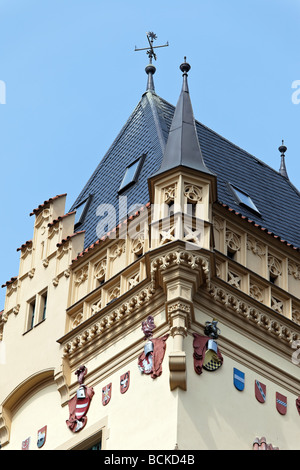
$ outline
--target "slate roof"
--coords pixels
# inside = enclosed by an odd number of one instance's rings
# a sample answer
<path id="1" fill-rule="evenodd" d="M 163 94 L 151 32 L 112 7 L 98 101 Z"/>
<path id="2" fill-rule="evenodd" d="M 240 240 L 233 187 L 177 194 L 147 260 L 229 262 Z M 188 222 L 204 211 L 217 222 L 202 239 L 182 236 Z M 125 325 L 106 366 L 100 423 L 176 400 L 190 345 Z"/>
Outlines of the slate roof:
<path id="1" fill-rule="evenodd" d="M 142 96 L 140 101 L 70 209 L 72 211 L 91 194 L 92 198 L 84 222 L 75 229 L 85 230 L 85 249 L 102 236 L 104 232 L 96 231 L 98 223 L 100 228 L 107 224 L 109 230 L 119 224 L 119 196 L 127 196 L 127 209 L 136 204 L 143 205 L 149 202 L 148 185 L 148 178 L 158 171 L 162 162 L 175 107 L 156 94 L 154 90 L 148 89 Z M 217 175 L 218 200 L 226 207 L 269 231 L 295 247 L 300 248 L 300 193 L 289 180 L 257 158 L 237 146 L 196 120 L 195 122 L 197 134 L 204 161 L 209 170 Z M 127 167 L 143 154 L 147 154 L 137 182 L 119 195 L 118 190 Z M 249 194 L 259 211 L 260 215 L 249 210 L 237 202 L 230 188 L 229 182 Z M 101 218 L 106 213 L 102 204 L 112 204 L 116 210 L 115 216 L 108 214 Z"/>

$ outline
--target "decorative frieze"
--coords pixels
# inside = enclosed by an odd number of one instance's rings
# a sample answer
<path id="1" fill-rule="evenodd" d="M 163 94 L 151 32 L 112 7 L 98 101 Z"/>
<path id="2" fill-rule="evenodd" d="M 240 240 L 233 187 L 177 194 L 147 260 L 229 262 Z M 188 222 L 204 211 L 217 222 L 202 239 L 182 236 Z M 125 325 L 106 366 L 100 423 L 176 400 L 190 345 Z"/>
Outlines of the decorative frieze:
<path id="1" fill-rule="evenodd" d="M 215 229 L 219 232 L 224 229 L 224 219 L 223 219 L 218 216 L 214 216 L 213 221 L 213 225 Z"/>
<path id="2" fill-rule="evenodd" d="M 78 287 L 87 280 L 88 276 L 88 266 L 85 266 L 77 272 L 76 271 L 74 283 Z"/>
<path id="3" fill-rule="evenodd" d="M 275 257 L 276 256 L 269 255 L 268 258 L 268 267 L 270 274 L 276 277 L 281 275 L 282 273 L 282 261 Z"/>
<path id="4" fill-rule="evenodd" d="M 162 228 L 159 233 L 160 237 L 160 245 L 162 245 L 164 244 L 175 240 L 175 225 L 172 225 L 171 227 L 166 230 L 162 230 Z"/>
<path id="5" fill-rule="evenodd" d="M 227 280 L 230 285 L 238 289 L 241 289 L 241 284 L 242 280 L 241 276 L 231 271 L 228 271 L 228 278 Z"/>
<path id="6" fill-rule="evenodd" d="M 138 235 L 131 241 L 131 252 L 137 256 L 141 255 L 143 252 L 144 244 L 145 242 L 143 233 L 142 233 Z"/>
<path id="7" fill-rule="evenodd" d="M 269 333 L 277 336 L 281 340 L 289 344 L 300 338 L 299 332 L 285 325 L 284 322 L 279 319 L 275 320 L 273 316 L 255 307 L 250 303 L 238 297 L 225 289 L 211 283 L 210 282 L 206 288 L 215 301 L 220 303 L 230 310 L 234 311 L 237 314 L 260 327 Z"/>
<path id="8" fill-rule="evenodd" d="M 107 261 L 106 258 L 104 258 L 101 260 L 95 265 L 94 270 L 94 278 L 99 282 L 103 281 L 105 278 L 107 265 Z"/>
<path id="9" fill-rule="evenodd" d="M 300 265 L 290 260 L 289 259 L 288 266 L 288 274 L 294 277 L 294 279 L 299 280 L 300 280 Z"/>
<path id="10" fill-rule="evenodd" d="M 202 188 L 193 184 L 186 184 L 184 190 L 184 195 L 187 199 L 189 203 L 197 203 L 202 201 Z"/>
<path id="11" fill-rule="evenodd" d="M 71 329 L 73 329 L 80 325 L 82 323 L 83 319 L 83 314 L 84 313 L 80 312 L 76 314 L 74 318 L 71 318 Z"/>
<path id="12" fill-rule="evenodd" d="M 271 298 L 271 308 L 277 312 L 281 314 L 283 314 L 284 313 L 283 308 L 284 306 L 283 301 L 277 298 L 272 295 Z"/>
<path id="13" fill-rule="evenodd" d="M 138 272 L 132 275 L 132 276 L 128 278 L 128 288 L 131 289 L 137 285 L 140 281 L 140 272 Z"/>
<path id="14" fill-rule="evenodd" d="M 292 320 L 298 324 L 300 325 L 300 309 L 298 309 L 294 308 L 293 310 L 292 308 Z"/>
<path id="15" fill-rule="evenodd" d="M 174 184 L 163 189 L 163 201 L 165 204 L 169 204 L 175 201 L 176 195 L 176 185 Z"/>
<path id="16" fill-rule="evenodd" d="M 226 236 L 225 240 L 226 244 L 227 247 L 234 252 L 236 252 L 240 250 L 241 248 L 241 237 L 232 231 L 227 229 L 226 232 Z"/>
<path id="17" fill-rule="evenodd" d="M 250 284 L 249 292 L 251 297 L 255 299 L 256 301 L 263 302 L 264 300 L 264 298 L 263 289 L 258 286 L 259 285 L 254 284 Z"/>
<path id="18" fill-rule="evenodd" d="M 100 298 L 98 298 L 96 302 L 92 304 L 91 309 L 91 315 L 94 315 L 100 311 L 102 307 L 102 297 L 100 294 Z"/>
<path id="19" fill-rule="evenodd" d="M 108 302 L 110 302 L 116 299 L 120 296 L 120 286 L 114 286 L 108 293 Z"/>
<path id="20" fill-rule="evenodd" d="M 75 337 L 66 343 L 64 347 L 64 358 L 78 352 L 86 345 L 87 341 L 92 341 L 107 331 L 114 326 L 120 323 L 124 318 L 133 313 L 140 308 L 148 304 L 155 292 L 155 285 L 152 281 L 147 288 L 142 289 L 125 301 L 117 308 L 109 311 L 105 314 L 101 316 L 95 312 L 95 322 L 85 328 Z M 80 320 L 79 316 L 78 320 Z"/>
<path id="21" fill-rule="evenodd" d="M 110 257 L 111 261 L 113 261 L 124 253 L 125 253 L 126 247 L 125 241 L 123 240 L 121 240 L 111 247 L 110 252 Z"/>
<path id="22" fill-rule="evenodd" d="M 262 258 L 266 253 L 266 247 L 260 242 L 254 238 L 248 235 L 247 238 L 247 249 L 253 253 L 253 254 L 258 256 Z"/>

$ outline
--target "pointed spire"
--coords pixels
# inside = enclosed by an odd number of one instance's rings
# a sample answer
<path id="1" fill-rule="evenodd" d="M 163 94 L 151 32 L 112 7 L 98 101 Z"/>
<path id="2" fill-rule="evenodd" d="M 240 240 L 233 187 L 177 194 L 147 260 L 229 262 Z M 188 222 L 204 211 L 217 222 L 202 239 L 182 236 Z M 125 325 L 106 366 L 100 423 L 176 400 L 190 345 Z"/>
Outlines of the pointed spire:
<path id="1" fill-rule="evenodd" d="M 285 153 L 287 149 L 287 148 L 284 144 L 284 140 L 282 140 L 282 145 L 277 149 L 280 151 L 281 155 L 281 162 L 279 172 L 282 176 L 288 179 L 288 176 L 285 163 Z"/>
<path id="2" fill-rule="evenodd" d="M 183 81 L 182 88 L 174 114 L 161 166 L 156 175 L 174 168 L 181 166 L 206 173 L 213 174 L 205 165 L 198 139 L 193 111 L 189 93 L 187 77 L 191 67 L 186 61 L 184 57 L 184 63 L 180 64 L 180 69 L 183 73 Z"/>

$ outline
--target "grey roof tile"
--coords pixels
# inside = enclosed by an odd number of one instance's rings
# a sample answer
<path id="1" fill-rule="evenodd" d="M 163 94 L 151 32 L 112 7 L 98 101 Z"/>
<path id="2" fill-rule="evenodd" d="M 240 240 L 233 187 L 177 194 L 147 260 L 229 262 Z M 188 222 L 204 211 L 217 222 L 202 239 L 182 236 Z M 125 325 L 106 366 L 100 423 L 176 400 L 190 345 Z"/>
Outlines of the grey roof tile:
<path id="1" fill-rule="evenodd" d="M 296 247 L 300 247 L 300 194 L 290 181 L 249 153 L 235 145 L 196 120 L 196 129 L 205 165 L 217 176 L 218 200 Z M 99 238 L 96 228 L 101 218 L 95 213 L 101 204 L 112 204 L 116 209 L 116 217 L 105 218 L 112 229 L 120 222 L 118 206 L 119 198 L 118 190 L 127 166 L 143 154 L 147 154 L 137 182 L 121 194 L 127 197 L 127 207 L 137 204 L 145 204 L 149 201 L 148 188 L 148 178 L 160 168 L 169 131 L 174 113 L 175 107 L 149 90 L 143 96 L 126 123 L 72 206 L 71 211 L 89 195 L 93 196 L 86 218 L 78 229 L 85 230 L 85 249 Z M 233 184 L 249 194 L 260 212 L 260 216 L 237 203 L 227 183 Z"/>

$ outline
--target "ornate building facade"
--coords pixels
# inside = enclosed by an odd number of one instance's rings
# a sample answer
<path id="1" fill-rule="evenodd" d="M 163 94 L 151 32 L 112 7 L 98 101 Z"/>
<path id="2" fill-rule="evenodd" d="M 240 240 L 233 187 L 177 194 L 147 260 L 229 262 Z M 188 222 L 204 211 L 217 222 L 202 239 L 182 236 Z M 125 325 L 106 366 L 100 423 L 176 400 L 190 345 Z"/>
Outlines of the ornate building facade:
<path id="1" fill-rule="evenodd" d="M 284 163 L 285 146 L 280 147 L 282 164 L 277 172 L 195 120 L 188 85 L 189 64 L 185 61 L 180 67 L 183 75 L 182 88 L 176 108 L 155 94 L 153 77 L 155 69 L 151 62 L 146 68 L 148 76 L 147 89 L 127 122 L 69 211 L 65 210 L 66 194 L 58 195 L 42 202 L 31 214 L 33 221 L 33 238 L 20 246 L 20 267 L 18 275 L 7 282 L 5 306 L 0 318 L 0 341 L 2 356 L 0 398 L 0 440 L 2 450 L 137 449 L 220 449 L 300 449 L 299 436 L 300 419 L 298 401 L 300 390 L 298 350 L 300 346 L 300 223 L 300 196 L 289 180 Z"/>

